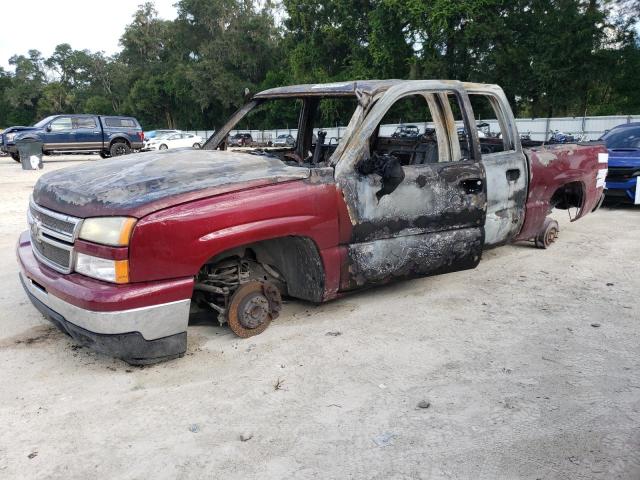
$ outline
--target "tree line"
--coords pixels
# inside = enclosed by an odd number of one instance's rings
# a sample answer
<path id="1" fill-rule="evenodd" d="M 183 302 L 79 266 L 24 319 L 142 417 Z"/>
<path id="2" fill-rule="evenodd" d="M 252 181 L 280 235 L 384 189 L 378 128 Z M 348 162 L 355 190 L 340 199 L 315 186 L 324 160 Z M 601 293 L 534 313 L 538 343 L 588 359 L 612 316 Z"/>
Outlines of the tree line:
<path id="1" fill-rule="evenodd" d="M 215 129 L 244 102 L 245 88 L 252 92 L 285 84 L 327 82 L 369 78 L 448 79 L 500 84 L 505 90 L 518 117 L 636 114 L 640 111 L 640 41 L 638 33 L 639 0 L 285 0 L 281 2 L 240 0 L 179 0 L 176 20 L 160 20 L 152 1 L 139 6 L 120 39 L 121 49 L 116 55 L 73 49 L 67 44 L 58 45 L 48 59 L 36 50 L 11 57 L 9 71 L 0 68 L 0 126 L 28 125 L 51 113 L 126 114 L 136 116 L 145 128 Z"/>

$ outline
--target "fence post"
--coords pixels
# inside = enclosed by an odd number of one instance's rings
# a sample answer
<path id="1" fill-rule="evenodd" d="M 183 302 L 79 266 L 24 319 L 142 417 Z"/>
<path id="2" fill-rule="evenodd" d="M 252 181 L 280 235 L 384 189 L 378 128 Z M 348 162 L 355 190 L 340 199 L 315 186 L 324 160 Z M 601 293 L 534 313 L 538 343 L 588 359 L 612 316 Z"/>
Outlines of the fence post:
<path id="1" fill-rule="evenodd" d="M 546 119 L 545 135 L 543 141 L 546 142 L 549 137 L 550 127 L 550 123 L 551 119 L 552 118 L 548 117 Z"/>

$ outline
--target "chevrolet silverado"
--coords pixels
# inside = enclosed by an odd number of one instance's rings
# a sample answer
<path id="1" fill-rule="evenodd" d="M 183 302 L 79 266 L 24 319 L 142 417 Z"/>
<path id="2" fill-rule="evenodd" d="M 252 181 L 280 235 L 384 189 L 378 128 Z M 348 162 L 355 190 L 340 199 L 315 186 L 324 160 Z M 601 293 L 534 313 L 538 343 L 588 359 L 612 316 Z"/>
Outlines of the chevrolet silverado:
<path id="1" fill-rule="evenodd" d="M 21 281 L 32 303 L 57 326 L 80 343 L 133 363 L 149 363 L 181 356 L 186 350 L 189 313 L 199 312 L 228 325 L 241 338 L 261 333 L 280 312 L 283 296 L 314 302 L 328 301 L 352 291 L 399 279 L 471 269 L 479 264 L 484 249 L 517 241 L 532 241 L 546 249 L 558 236 L 558 224 L 548 217 L 553 209 L 569 209 L 573 221 L 600 207 L 607 167 L 607 152 L 602 142 L 550 145 L 521 140 L 508 101 L 499 86 L 434 80 L 374 80 L 275 88 L 256 94 L 199 150 L 163 151 L 125 157 L 46 173 L 37 181 L 28 210 L 29 230 L 21 235 L 17 247 Z M 228 146 L 229 132 L 274 119 L 284 124 L 298 118 L 295 142 L 280 148 L 234 150 Z M 479 139 L 472 106 L 480 101 L 493 112 L 501 128 L 500 138 Z M 327 139 L 321 125 L 335 112 L 349 120 L 340 138 Z M 410 122 L 422 133 L 411 137 L 393 137 L 394 125 Z"/>

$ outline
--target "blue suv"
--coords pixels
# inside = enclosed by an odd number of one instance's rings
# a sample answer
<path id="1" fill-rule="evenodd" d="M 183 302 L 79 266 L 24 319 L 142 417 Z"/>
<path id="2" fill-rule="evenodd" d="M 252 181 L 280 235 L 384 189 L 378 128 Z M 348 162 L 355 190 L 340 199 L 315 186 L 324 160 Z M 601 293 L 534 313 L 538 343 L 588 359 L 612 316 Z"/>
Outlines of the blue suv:
<path id="1" fill-rule="evenodd" d="M 609 152 L 608 173 L 606 179 L 606 197 L 636 204 L 640 204 L 640 185 L 638 181 L 640 174 L 640 121 L 617 126 L 603 135 L 600 139 L 605 142 Z"/>
<path id="2" fill-rule="evenodd" d="M 3 133 L 0 148 L 3 152 L 10 154 L 14 160 L 19 161 L 17 142 L 23 139 L 35 139 L 43 142 L 43 154 L 49 154 L 56 152 L 98 152 L 103 158 L 127 154 L 134 150 L 142 149 L 144 137 L 142 129 L 139 123 L 135 118 L 118 116 L 103 116 L 83 114 L 52 115 L 29 127 L 17 126 L 6 129 Z"/>

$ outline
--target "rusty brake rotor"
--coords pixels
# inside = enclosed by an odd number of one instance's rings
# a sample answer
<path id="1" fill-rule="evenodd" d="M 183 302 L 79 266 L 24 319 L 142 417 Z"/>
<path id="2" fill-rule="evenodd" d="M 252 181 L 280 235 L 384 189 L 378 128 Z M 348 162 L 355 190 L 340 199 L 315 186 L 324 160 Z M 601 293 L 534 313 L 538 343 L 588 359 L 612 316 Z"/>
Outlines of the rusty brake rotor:
<path id="1" fill-rule="evenodd" d="M 229 326 L 235 334 L 242 338 L 247 338 L 262 333 L 279 314 L 282 303 L 279 289 L 271 283 L 267 282 L 250 281 L 240 286 L 232 295 L 227 314 Z"/>

